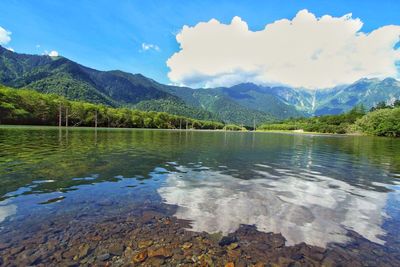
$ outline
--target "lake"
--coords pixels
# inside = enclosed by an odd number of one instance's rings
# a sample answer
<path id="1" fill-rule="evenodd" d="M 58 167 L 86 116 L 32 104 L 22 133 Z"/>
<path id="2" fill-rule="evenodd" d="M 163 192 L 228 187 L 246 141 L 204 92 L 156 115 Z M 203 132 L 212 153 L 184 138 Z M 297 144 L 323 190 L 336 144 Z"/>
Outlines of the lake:
<path id="1" fill-rule="evenodd" d="M 271 263 L 280 266 L 334 266 L 338 265 L 367 266 L 400 266 L 400 139 L 356 136 L 270 133 L 115 129 L 70 128 L 1 126 L 0 131 L 0 266 L 52 265 L 102 265 L 123 266 L 130 264 L 200 266 L 263 266 Z"/>

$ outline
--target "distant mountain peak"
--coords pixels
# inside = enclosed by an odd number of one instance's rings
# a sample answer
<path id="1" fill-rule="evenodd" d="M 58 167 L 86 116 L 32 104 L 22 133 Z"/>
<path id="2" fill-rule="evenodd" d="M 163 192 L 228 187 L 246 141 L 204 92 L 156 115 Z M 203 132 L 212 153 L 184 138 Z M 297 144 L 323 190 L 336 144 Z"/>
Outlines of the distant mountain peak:
<path id="1" fill-rule="evenodd" d="M 384 83 L 393 82 L 400 82 L 395 78 L 391 77 L 388 77 L 384 78 L 362 78 L 358 80 L 351 84 L 364 83 L 371 83 L 386 82 Z"/>
<path id="2" fill-rule="evenodd" d="M 254 83 L 248 82 L 244 83 L 240 83 L 232 86 L 230 88 L 234 89 L 237 88 L 242 88 L 253 89 L 257 89 L 261 87 L 261 86 Z"/>
<path id="3" fill-rule="evenodd" d="M 382 82 L 387 83 L 399 83 L 399 80 L 395 79 L 397 78 L 389 77 L 388 77 L 384 79 L 383 78 Z"/>

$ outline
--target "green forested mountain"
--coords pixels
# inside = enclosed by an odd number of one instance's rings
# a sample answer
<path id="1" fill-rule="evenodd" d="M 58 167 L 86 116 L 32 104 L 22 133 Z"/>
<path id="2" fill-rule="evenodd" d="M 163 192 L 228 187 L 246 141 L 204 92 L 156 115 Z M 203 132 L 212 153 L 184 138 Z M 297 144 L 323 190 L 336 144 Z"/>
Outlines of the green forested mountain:
<path id="1" fill-rule="evenodd" d="M 245 84 L 240 84 L 227 88 L 221 88 L 217 89 L 220 93 L 229 97 L 235 100 L 236 102 L 245 107 L 259 110 L 268 114 L 272 114 L 277 119 L 283 119 L 291 117 L 295 117 L 304 116 L 306 113 L 296 109 L 295 107 L 282 101 L 268 88 L 256 85 L 251 83 L 243 83 Z"/>
<path id="2" fill-rule="evenodd" d="M 362 79 L 350 85 L 344 85 L 329 89 L 309 90 L 279 86 L 273 87 L 245 83 L 230 87 L 202 89 L 164 85 L 159 83 L 140 74 L 132 74 L 120 71 L 99 71 L 81 65 L 63 57 L 56 57 L 20 54 L 12 52 L 0 46 L 0 84 L 18 88 L 28 88 L 44 93 L 51 93 L 63 96 L 72 100 L 81 100 L 116 107 L 133 107 L 146 111 L 162 111 L 177 115 L 207 120 L 211 119 L 225 122 L 252 126 L 254 121 L 258 124 L 264 122 L 292 118 L 317 115 L 339 114 L 348 111 L 358 104 L 362 104 L 368 109 L 382 101 L 390 103 L 400 98 L 400 84 L 397 80 L 390 78 L 382 80 L 374 79 Z"/>
<path id="3" fill-rule="evenodd" d="M 176 87 L 170 86 L 164 88 L 167 92 L 176 96 L 183 100 L 186 103 L 192 106 L 206 110 L 216 115 L 224 121 L 228 123 L 234 123 L 252 126 L 255 119 L 256 123 L 274 120 L 277 118 L 276 114 L 265 112 L 254 107 L 250 107 L 243 105 L 227 95 L 222 93 L 220 89 L 193 89 L 182 87 Z"/>
<path id="4" fill-rule="evenodd" d="M 64 96 L 70 99 L 79 100 L 86 100 L 91 102 L 107 104 L 115 106 L 126 104 L 134 104 L 144 100 L 164 98 L 174 98 L 173 96 L 154 87 L 142 84 L 143 76 L 130 74 L 117 71 L 99 71 L 85 67 L 63 57 L 54 57 L 18 54 L 0 47 L 0 83 L 10 86 L 19 88 L 22 87 L 31 88 L 44 93 L 53 93 Z"/>
<path id="5" fill-rule="evenodd" d="M 19 54 L 10 51 L 0 46 L 0 83 L 9 86 L 19 88 L 23 87 L 33 89 L 45 93 L 52 93 L 63 96 L 72 100 L 82 100 L 109 105 L 114 107 L 125 106 L 146 110 L 163 111 L 178 115 L 188 116 L 198 119 L 209 119 L 222 120 L 230 123 L 247 124 L 253 123 L 253 117 L 257 117 L 260 121 L 274 117 L 259 111 L 249 109 L 241 106 L 232 100 L 227 98 L 221 103 L 221 97 L 215 100 L 213 95 L 203 94 L 197 95 L 196 90 L 171 86 L 162 85 L 140 74 L 132 74 L 119 71 L 100 71 L 85 67 L 63 57 L 55 57 Z M 187 94 L 186 98 L 181 95 Z"/>
<path id="6" fill-rule="evenodd" d="M 182 100 L 168 99 L 155 99 L 151 100 L 145 100 L 138 103 L 133 106 L 134 108 L 145 111 L 149 111 L 166 112 L 172 114 L 190 117 L 191 118 L 204 119 L 208 120 L 221 121 L 221 118 L 214 113 L 207 111 L 203 109 L 190 106 L 186 105 Z"/>
<path id="7" fill-rule="evenodd" d="M 184 129 L 185 127 L 197 129 L 223 129 L 225 125 L 220 122 L 205 120 L 197 120 L 186 117 L 173 115 L 163 112 L 156 112 L 152 111 L 148 112 L 129 108 L 114 108 L 106 105 L 96 104 L 80 101 L 72 101 L 55 94 L 45 94 L 30 90 L 23 89 L 17 90 L 0 85 L 0 124 L 17 124 L 40 125 L 82 126 L 140 128 Z"/>

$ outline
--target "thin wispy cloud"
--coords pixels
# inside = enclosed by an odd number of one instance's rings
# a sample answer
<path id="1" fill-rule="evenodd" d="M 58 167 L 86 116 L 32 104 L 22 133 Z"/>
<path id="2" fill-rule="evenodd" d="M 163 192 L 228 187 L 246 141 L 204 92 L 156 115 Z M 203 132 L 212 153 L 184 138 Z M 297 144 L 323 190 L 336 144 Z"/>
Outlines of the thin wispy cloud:
<path id="1" fill-rule="evenodd" d="M 180 50 L 168 59 L 167 64 L 170 69 L 168 76 L 172 82 L 183 85 L 212 87 L 217 86 L 227 86 L 242 82 L 252 82 L 260 84 L 281 84 L 295 87 L 318 88 L 324 88 L 351 83 L 361 78 L 376 78 L 391 77 L 398 78 L 398 71 L 395 63 L 400 60 L 400 51 L 395 48 L 400 36 L 400 26 L 394 25 L 383 26 L 368 33 L 362 32 L 363 22 L 349 14 L 339 17 L 335 17 L 328 15 L 317 17 L 312 13 L 306 10 L 300 10 L 293 19 L 282 19 L 266 25 L 264 29 L 257 31 L 250 30 L 246 22 L 239 17 L 234 17 L 230 24 L 224 24 L 215 19 L 205 22 L 201 22 L 192 27 L 184 26 L 176 38 L 180 46 Z"/>
<path id="2" fill-rule="evenodd" d="M 146 43 L 142 43 L 141 48 L 140 52 L 141 50 L 142 52 L 149 51 L 158 51 L 156 52 L 160 51 L 160 50 L 159 46 L 158 46 L 154 44 Z"/>

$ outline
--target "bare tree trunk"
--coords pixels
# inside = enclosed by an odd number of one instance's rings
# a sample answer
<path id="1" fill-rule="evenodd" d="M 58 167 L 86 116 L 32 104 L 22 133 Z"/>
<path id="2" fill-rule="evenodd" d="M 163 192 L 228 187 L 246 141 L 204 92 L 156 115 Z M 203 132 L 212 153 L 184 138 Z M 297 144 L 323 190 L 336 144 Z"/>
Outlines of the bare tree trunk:
<path id="1" fill-rule="evenodd" d="M 68 123 L 69 115 L 68 113 L 69 111 L 68 107 L 66 107 L 65 114 L 65 126 L 68 127 Z"/>
<path id="2" fill-rule="evenodd" d="M 59 127 L 63 126 L 62 125 L 62 107 L 60 102 L 59 109 Z"/>
<path id="3" fill-rule="evenodd" d="M 180 119 L 180 131 L 182 128 L 182 119 Z"/>

